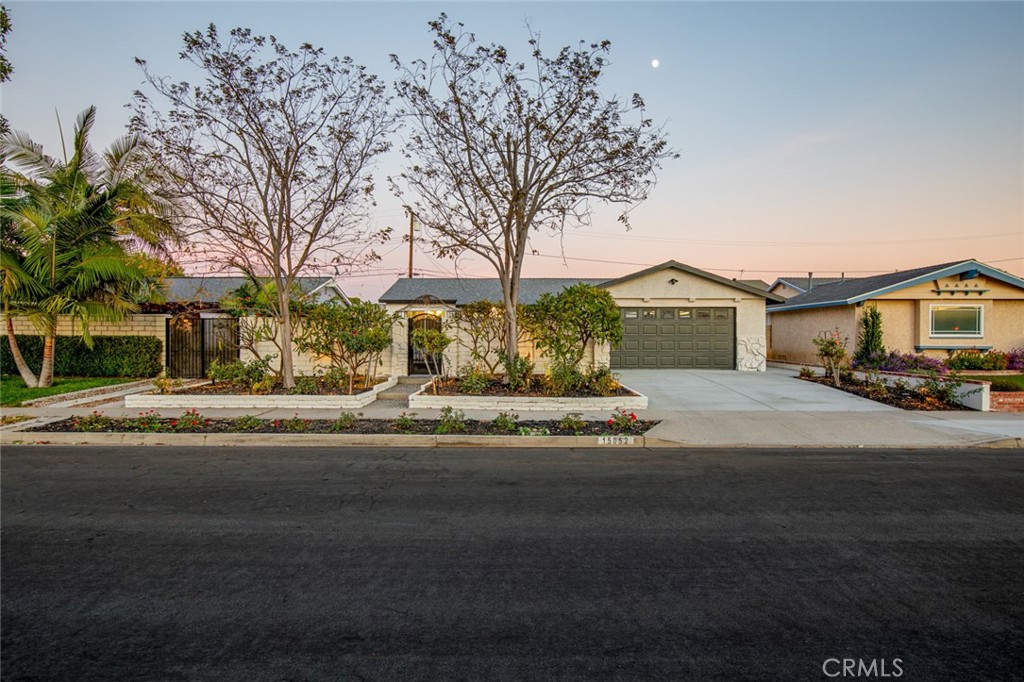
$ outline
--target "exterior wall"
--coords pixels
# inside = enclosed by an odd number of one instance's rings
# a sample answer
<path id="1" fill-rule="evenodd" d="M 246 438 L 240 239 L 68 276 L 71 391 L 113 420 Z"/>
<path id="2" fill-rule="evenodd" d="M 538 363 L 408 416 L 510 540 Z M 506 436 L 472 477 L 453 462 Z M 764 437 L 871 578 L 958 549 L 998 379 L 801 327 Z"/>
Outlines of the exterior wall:
<path id="1" fill-rule="evenodd" d="M 667 307 L 691 307 L 698 306 L 735 308 L 737 369 L 745 371 L 765 371 L 767 358 L 766 319 L 766 304 L 764 298 L 744 292 L 726 285 L 676 269 L 666 269 L 610 287 L 609 290 L 620 307 L 662 306 Z M 671 279 L 677 280 L 676 284 L 670 284 Z"/>
<path id="2" fill-rule="evenodd" d="M 810 364 L 817 363 L 816 350 L 812 340 L 821 332 L 838 328 L 841 336 L 849 337 L 852 350 L 856 337 L 856 316 L 855 307 L 851 305 L 838 307 L 821 308 L 771 313 L 772 338 L 771 359 Z"/>
<path id="3" fill-rule="evenodd" d="M 1024 290 L 983 277 L 967 280 L 955 276 L 932 281 L 898 290 L 867 301 L 863 307 L 843 306 L 771 313 L 772 337 L 771 357 L 775 359 L 809 363 L 815 361 L 811 338 L 824 329 L 831 329 L 838 325 L 842 334 L 849 336 L 852 352 L 856 344 L 857 323 L 867 307 L 875 304 L 882 314 L 883 343 L 889 349 L 910 353 L 917 352 L 943 359 L 959 348 L 989 347 L 1005 350 L 1024 346 Z M 980 305 L 982 309 L 982 337 L 944 337 L 931 335 L 931 306 L 936 305 Z"/>
<path id="4" fill-rule="evenodd" d="M 787 299 L 798 295 L 805 292 L 796 289 L 782 282 L 780 282 L 769 290 L 772 293 L 783 297 Z"/>
<path id="5" fill-rule="evenodd" d="M 140 314 L 132 316 L 122 322 L 90 321 L 89 328 L 91 336 L 150 336 L 158 338 L 162 344 L 166 345 L 166 321 L 169 316 L 161 314 L 145 315 Z M 79 336 L 81 332 L 81 324 L 73 323 L 71 317 L 61 316 L 58 318 L 57 331 L 58 336 Z M 16 335 L 39 335 L 38 329 L 27 318 L 14 317 L 12 321 Z M 163 361 L 166 367 L 166 348 L 164 348 Z"/>

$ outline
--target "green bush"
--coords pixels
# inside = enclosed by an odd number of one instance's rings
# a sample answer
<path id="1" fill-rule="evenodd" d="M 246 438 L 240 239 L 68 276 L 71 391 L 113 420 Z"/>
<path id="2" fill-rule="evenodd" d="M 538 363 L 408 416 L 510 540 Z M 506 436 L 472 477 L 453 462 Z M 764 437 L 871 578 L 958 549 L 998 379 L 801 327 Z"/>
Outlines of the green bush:
<path id="1" fill-rule="evenodd" d="M 459 369 L 458 374 L 458 385 L 460 392 L 473 395 L 479 395 L 489 386 L 490 380 L 488 374 L 474 366 L 467 365 Z"/>
<path id="2" fill-rule="evenodd" d="M 93 349 L 88 348 L 80 337 L 59 336 L 55 342 L 54 376 L 97 377 L 154 377 L 163 370 L 163 342 L 159 338 L 148 336 L 93 336 Z M 42 365 L 43 337 L 34 335 L 18 335 L 16 339 L 20 350 L 30 368 L 37 372 Z M 0 372 L 7 374 L 17 374 L 6 334 L 0 346 Z"/>
<path id="3" fill-rule="evenodd" d="M 946 365 L 952 370 L 1003 370 L 1007 369 L 1009 358 L 1007 354 L 1000 351 L 994 350 L 984 353 L 974 349 L 962 349 L 954 352 L 946 361 Z"/>

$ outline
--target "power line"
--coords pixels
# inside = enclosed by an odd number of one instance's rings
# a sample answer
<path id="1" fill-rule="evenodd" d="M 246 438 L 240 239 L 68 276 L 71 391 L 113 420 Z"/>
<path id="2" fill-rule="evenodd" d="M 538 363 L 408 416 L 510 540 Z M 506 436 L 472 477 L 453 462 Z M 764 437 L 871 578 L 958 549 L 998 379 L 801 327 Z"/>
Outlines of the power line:
<path id="1" fill-rule="evenodd" d="M 914 244 L 933 242 L 964 241 L 975 241 L 979 239 L 990 239 L 1014 236 L 1019 236 L 1020 232 L 995 233 L 991 234 L 947 237 L 937 237 L 918 239 L 888 240 L 838 241 L 776 241 L 708 240 L 662 237 L 626 234 L 619 234 L 587 231 L 584 236 L 590 236 L 637 241 L 714 245 L 759 246 L 870 246 L 881 245 Z"/>

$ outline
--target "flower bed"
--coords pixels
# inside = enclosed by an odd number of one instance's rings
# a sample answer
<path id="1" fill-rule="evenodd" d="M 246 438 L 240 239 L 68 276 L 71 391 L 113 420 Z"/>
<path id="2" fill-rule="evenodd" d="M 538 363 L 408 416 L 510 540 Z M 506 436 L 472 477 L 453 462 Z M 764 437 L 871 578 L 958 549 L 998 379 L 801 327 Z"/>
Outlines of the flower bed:
<path id="1" fill-rule="evenodd" d="M 229 392 L 222 393 L 211 390 L 205 385 L 166 395 L 150 394 L 138 394 L 125 396 L 125 406 L 131 408 L 208 408 L 269 409 L 275 408 L 296 409 L 354 409 L 363 407 L 376 400 L 379 393 L 397 384 L 397 377 L 392 377 L 360 393 L 349 395 L 341 393 L 307 395 L 289 394 L 284 391 L 267 395 L 240 394 L 237 388 L 229 384 L 223 384 Z"/>
<path id="2" fill-rule="evenodd" d="M 438 409 L 449 406 L 461 409 L 503 409 L 521 411 L 584 411 L 607 410 L 640 410 L 648 408 L 648 397 L 620 384 L 614 396 L 588 396 L 584 395 L 550 396 L 538 392 L 520 393 L 497 389 L 490 393 L 470 394 L 458 392 L 457 385 L 447 384 L 438 395 L 433 395 L 429 382 L 409 397 L 409 408 Z"/>
<path id="3" fill-rule="evenodd" d="M 617 415 L 606 421 L 587 421 L 571 414 L 560 420 L 518 420 L 514 414 L 491 421 L 466 419 L 457 412 L 449 412 L 440 419 L 420 420 L 405 416 L 395 419 L 362 419 L 352 414 L 342 414 L 337 420 L 314 420 L 297 417 L 272 420 L 245 416 L 233 419 L 207 419 L 193 409 L 177 418 L 162 418 L 154 413 L 141 413 L 137 418 L 109 418 L 98 412 L 37 426 L 25 431 L 52 433 L 179 433 L 202 434 L 235 433 L 276 434 L 379 434 L 383 435 L 406 434 L 490 435 L 499 436 L 602 436 L 641 435 L 660 422 L 638 419 L 633 413 Z"/>

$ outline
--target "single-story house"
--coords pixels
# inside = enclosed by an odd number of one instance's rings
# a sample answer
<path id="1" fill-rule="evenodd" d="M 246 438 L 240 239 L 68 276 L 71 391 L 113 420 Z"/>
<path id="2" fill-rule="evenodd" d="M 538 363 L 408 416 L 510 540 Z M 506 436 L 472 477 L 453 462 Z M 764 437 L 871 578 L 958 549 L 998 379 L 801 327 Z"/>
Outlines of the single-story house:
<path id="1" fill-rule="evenodd" d="M 874 276 L 850 279 L 814 286 L 808 291 L 768 307 L 770 334 L 769 359 L 802 363 L 816 363 L 815 348 L 812 341 L 820 332 L 838 329 L 841 336 L 850 338 L 849 352 L 855 349 L 859 320 L 868 306 L 875 306 L 882 314 L 883 342 L 887 348 L 904 352 L 918 352 L 939 358 L 959 349 L 1007 349 L 1024 346 L 1024 279 L 975 260 L 964 260 Z"/>
<path id="2" fill-rule="evenodd" d="M 251 280 L 245 277 L 229 276 L 165 277 L 151 302 L 140 304 L 140 312 L 121 322 L 90 321 L 90 331 L 93 336 L 152 336 L 160 339 L 164 345 L 164 366 L 168 376 L 187 378 L 204 376 L 213 359 L 225 362 L 239 358 L 237 319 L 219 311 L 219 300 Z M 297 279 L 297 286 L 315 302 L 337 299 L 347 304 L 348 299 L 335 280 L 328 277 L 303 277 Z M 39 334 L 28 319 L 13 318 L 15 334 L 34 335 Z M 79 332 L 69 317 L 58 319 L 58 336 L 77 336 Z M 297 370 L 312 369 L 312 360 L 296 356 Z M 270 352 L 271 343 L 261 351 Z"/>
<path id="3" fill-rule="evenodd" d="M 614 369 L 652 369 L 695 368 L 764 371 L 766 367 L 765 311 L 767 301 L 779 302 L 784 299 L 768 292 L 766 282 L 729 279 L 672 260 L 619 278 L 522 278 L 520 304 L 534 303 L 543 293 L 555 293 L 581 281 L 608 290 L 619 306 L 624 326 L 624 341 L 619 347 L 611 348 L 606 344 L 590 347 L 586 360 L 596 365 L 607 365 Z M 383 362 L 392 375 L 418 374 L 427 371 L 420 356 L 409 345 L 410 330 L 420 327 L 441 327 L 445 318 L 460 306 L 480 300 L 502 301 L 501 287 L 498 279 L 409 278 L 397 280 L 378 300 L 391 311 L 401 315 L 393 331 L 393 345 Z M 454 342 L 443 357 L 444 370 L 449 374 L 472 361 L 468 349 Z M 531 358 L 539 370 L 546 362 L 529 339 L 519 347 L 522 355 Z"/>
<path id="4" fill-rule="evenodd" d="M 771 284 L 766 287 L 768 291 L 787 299 L 806 293 L 816 287 L 825 284 L 829 284 L 840 281 L 844 281 L 847 277 L 813 277 L 812 272 L 806 277 L 779 277 Z"/>

